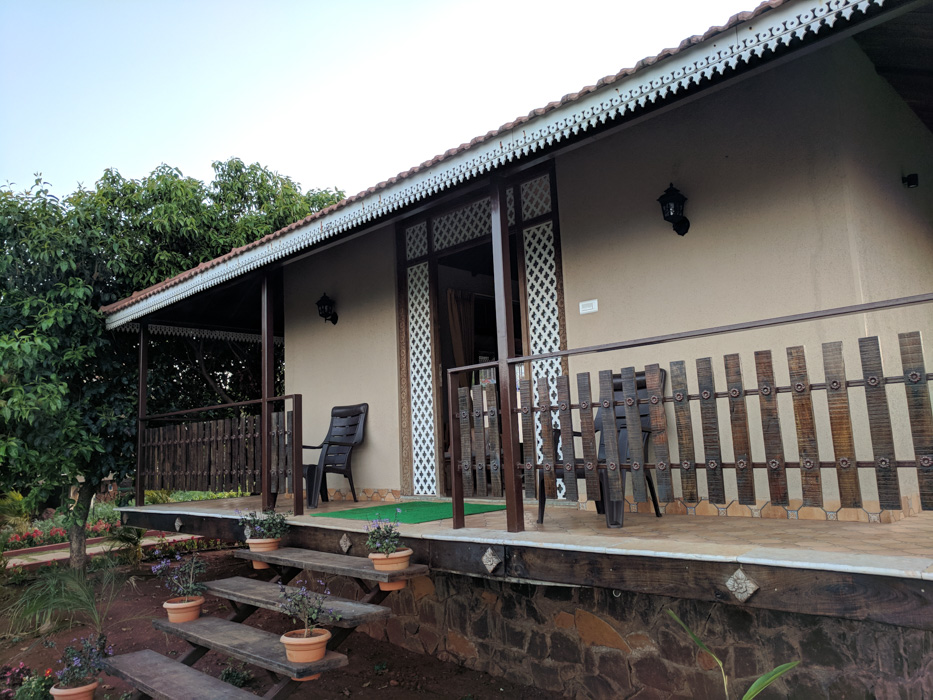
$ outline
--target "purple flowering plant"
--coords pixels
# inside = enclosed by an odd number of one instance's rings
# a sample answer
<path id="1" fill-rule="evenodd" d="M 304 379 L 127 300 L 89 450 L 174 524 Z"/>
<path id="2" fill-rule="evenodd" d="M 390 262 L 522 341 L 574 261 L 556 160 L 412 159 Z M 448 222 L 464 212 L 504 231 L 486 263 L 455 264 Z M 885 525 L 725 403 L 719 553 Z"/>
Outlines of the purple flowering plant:
<path id="1" fill-rule="evenodd" d="M 327 608 L 327 597 L 331 594 L 323 580 L 318 580 L 319 586 L 323 588 L 323 593 L 310 590 L 307 586 L 308 581 L 298 580 L 295 586 L 286 586 L 280 582 L 280 595 L 283 599 L 279 604 L 280 609 L 294 621 L 299 624 L 303 625 L 304 638 L 310 637 L 313 630 L 319 625 L 340 620 L 341 616 L 331 608 Z"/>
<path id="2" fill-rule="evenodd" d="M 70 645 L 65 648 L 60 662 L 62 667 L 56 674 L 61 688 L 75 688 L 90 684 L 96 681 L 104 666 L 104 659 L 113 654 L 113 648 L 107 644 L 106 636 L 101 634 L 73 640 L 78 646 Z"/>
<path id="3" fill-rule="evenodd" d="M 391 521 L 387 518 L 376 518 L 366 526 L 367 536 L 366 544 L 370 551 L 387 555 L 395 552 L 399 549 L 400 541 L 399 522 L 398 517 L 401 512 L 401 508 L 397 508 L 395 520 Z"/>
<path id="4" fill-rule="evenodd" d="M 173 566 L 172 559 L 165 558 L 151 567 L 152 572 L 161 578 L 166 588 L 176 597 L 184 597 L 186 602 L 190 602 L 190 599 L 201 595 L 205 589 L 205 585 L 196 579 L 206 571 L 206 564 L 195 552 L 185 560 L 176 552 L 175 561 L 181 563 Z"/>
<path id="5" fill-rule="evenodd" d="M 246 539 L 276 539 L 281 537 L 289 530 L 289 525 L 284 514 L 270 510 L 259 513 L 252 511 L 244 513 L 238 510 L 234 513 L 239 516 L 238 524 L 245 528 Z"/>

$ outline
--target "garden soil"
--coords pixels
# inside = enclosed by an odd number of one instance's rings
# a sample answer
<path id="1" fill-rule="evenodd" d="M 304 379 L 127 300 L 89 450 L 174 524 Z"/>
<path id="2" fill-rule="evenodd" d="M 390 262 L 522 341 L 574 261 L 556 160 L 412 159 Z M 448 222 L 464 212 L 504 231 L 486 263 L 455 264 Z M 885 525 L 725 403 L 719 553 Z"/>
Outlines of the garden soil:
<path id="1" fill-rule="evenodd" d="M 366 699 L 397 700 L 412 698 L 433 698 L 454 700 L 504 698 L 511 700 L 540 700 L 553 697 L 552 693 L 519 685 L 428 656 L 416 654 L 357 632 L 349 637 L 338 650 L 348 656 L 349 666 L 324 674 L 317 680 L 306 683 L 291 696 L 296 700 L 315 698 L 321 700 Z M 186 642 L 156 631 L 148 624 L 151 619 L 165 617 L 161 605 L 168 595 L 157 578 L 143 574 L 138 577 L 134 586 L 126 586 L 109 611 L 106 633 L 117 654 L 148 648 L 171 658 L 182 657 L 189 647 Z M 31 669 L 41 672 L 55 667 L 61 652 L 73 639 L 90 634 L 89 628 L 78 626 L 55 631 L 48 636 L 19 638 L 4 634 L 0 639 L 0 666 L 24 663 Z M 236 575 L 269 579 L 272 571 L 254 571 L 242 560 L 233 558 L 229 552 L 211 552 L 203 555 L 209 566 L 204 581 Z M 286 617 L 271 611 L 261 610 L 248 619 L 248 624 L 279 634 L 295 627 Z M 212 651 L 196 663 L 195 668 L 218 677 L 227 666 L 240 667 L 235 660 Z M 104 675 L 95 698 L 116 700 L 132 688 L 120 679 Z M 264 670 L 248 666 L 254 677 L 244 688 L 260 696 L 272 686 L 272 680 Z M 227 617 L 229 609 L 224 601 L 208 596 L 203 614 Z M 16 587 L 10 587 L 7 593 L 15 596 Z"/>

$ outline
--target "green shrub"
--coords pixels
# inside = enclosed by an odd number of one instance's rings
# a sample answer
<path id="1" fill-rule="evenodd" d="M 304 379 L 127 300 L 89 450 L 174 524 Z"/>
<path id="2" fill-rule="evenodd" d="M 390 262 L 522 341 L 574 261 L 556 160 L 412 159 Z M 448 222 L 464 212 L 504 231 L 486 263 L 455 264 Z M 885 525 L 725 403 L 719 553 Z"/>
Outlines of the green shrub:
<path id="1" fill-rule="evenodd" d="M 235 667 L 232 663 L 228 663 L 227 667 L 223 669 L 220 675 L 220 680 L 228 683 L 238 688 L 242 688 L 253 680 L 253 673 L 245 668 L 245 664 L 242 663 Z"/>

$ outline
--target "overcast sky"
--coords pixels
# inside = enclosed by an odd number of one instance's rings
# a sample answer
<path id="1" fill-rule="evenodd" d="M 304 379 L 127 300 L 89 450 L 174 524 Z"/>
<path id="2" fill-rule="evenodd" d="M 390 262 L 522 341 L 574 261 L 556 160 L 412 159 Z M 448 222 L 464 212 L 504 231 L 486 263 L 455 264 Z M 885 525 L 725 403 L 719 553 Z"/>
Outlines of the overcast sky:
<path id="1" fill-rule="evenodd" d="M 623 68 L 757 5 L 758 0 L 643 0 L 531 2 L 504 0 L 392 0 L 357 2 L 200 0 L 55 0 L 40 2 L 0 0 L 0 185 L 13 182 L 15 191 L 29 186 L 39 171 L 60 196 L 74 191 L 79 182 L 90 188 L 108 166 L 139 179 L 163 162 L 201 180 L 212 179 L 211 162 L 234 156 L 264 165 L 310 188 L 339 187 L 351 195 Z"/>

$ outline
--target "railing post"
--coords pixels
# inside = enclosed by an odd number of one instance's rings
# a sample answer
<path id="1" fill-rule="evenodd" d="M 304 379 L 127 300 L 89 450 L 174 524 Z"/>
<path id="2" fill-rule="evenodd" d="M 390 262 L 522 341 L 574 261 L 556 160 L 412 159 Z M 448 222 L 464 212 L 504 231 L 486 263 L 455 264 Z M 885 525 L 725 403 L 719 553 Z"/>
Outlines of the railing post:
<path id="1" fill-rule="evenodd" d="M 449 422 L 450 478 L 453 519 L 453 528 L 457 529 L 465 527 L 464 494 L 460 462 L 462 456 L 460 448 L 460 433 L 458 399 L 459 374 L 447 373 Z"/>
<path id="2" fill-rule="evenodd" d="M 262 485 L 261 506 L 263 512 L 272 506 L 270 486 L 271 455 L 273 444 L 271 432 L 272 428 L 272 404 L 270 400 L 273 394 L 274 379 L 273 344 L 273 296 L 270 276 L 267 272 L 263 278 L 261 296 L 261 364 L 261 391 L 262 395 L 261 414 L 261 481 Z"/>
<path id="3" fill-rule="evenodd" d="M 145 461 L 144 456 L 146 418 L 147 410 L 147 390 L 149 330 L 147 322 L 139 322 L 139 340 L 138 363 L 139 374 L 138 381 L 138 407 L 137 430 L 137 462 L 135 480 L 135 503 L 137 507 L 145 504 L 145 494 L 143 470 Z"/>
<path id="4" fill-rule="evenodd" d="M 294 506 L 294 512 L 295 516 L 303 515 L 304 509 L 303 475 L 302 424 L 302 394 L 295 394 L 292 399 L 293 410 L 292 449 L 293 488 Z"/>
<path id="5" fill-rule="evenodd" d="M 499 385 L 503 459 L 502 465 L 507 512 L 507 531 L 520 532 L 524 530 L 523 504 L 516 473 L 516 465 L 519 448 L 516 426 L 516 415 L 513 410 L 515 402 L 515 367 L 507 361 L 515 356 L 511 266 L 505 184 L 500 178 L 493 178 L 490 195 L 491 201 L 492 234 L 497 340 L 498 378 Z M 534 436 L 525 436 L 527 441 Z"/>

